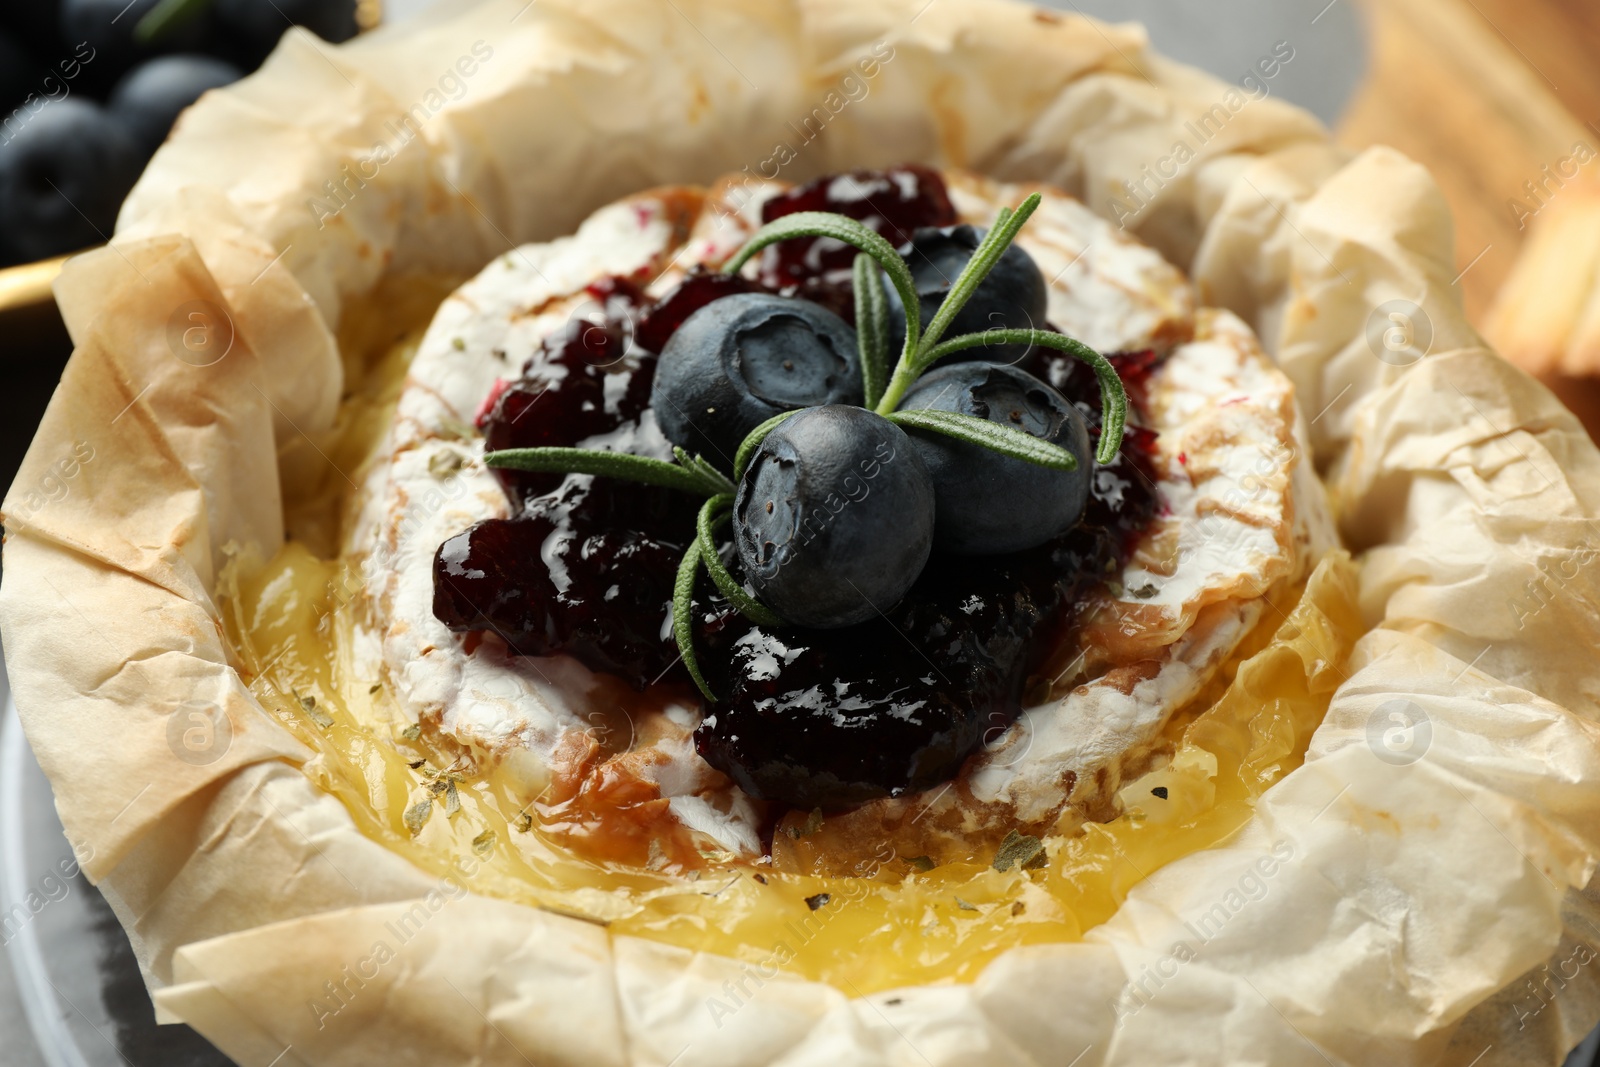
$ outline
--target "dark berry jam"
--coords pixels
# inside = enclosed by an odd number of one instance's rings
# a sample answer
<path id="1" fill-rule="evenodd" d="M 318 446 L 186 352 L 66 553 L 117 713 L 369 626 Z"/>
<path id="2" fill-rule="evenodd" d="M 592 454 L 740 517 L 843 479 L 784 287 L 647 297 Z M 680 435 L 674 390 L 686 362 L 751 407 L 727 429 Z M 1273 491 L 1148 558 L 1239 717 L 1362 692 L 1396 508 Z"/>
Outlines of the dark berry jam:
<path id="1" fill-rule="evenodd" d="M 874 798 L 931 788 L 954 777 L 989 732 L 1009 724 L 1020 713 L 1023 688 L 1068 607 L 1099 580 L 1116 557 L 1115 542 L 1096 528 L 1081 526 L 1048 544 L 1026 552 L 994 557 L 934 556 L 908 595 L 880 619 L 840 630 L 750 627 L 731 639 L 730 683 L 695 735 L 700 754 L 754 796 L 780 799 L 803 810 L 837 811 Z"/>
<path id="2" fill-rule="evenodd" d="M 683 537 L 664 542 L 639 531 L 596 523 L 542 497 L 537 510 L 513 518 L 485 520 L 446 541 L 436 553 L 434 568 L 434 613 L 457 631 L 494 631 L 516 653 L 526 655 L 570 654 L 591 669 L 615 675 L 641 690 L 660 678 L 675 661 L 675 649 L 662 636 L 662 620 L 670 608 L 675 569 L 685 547 Z"/>
<path id="3" fill-rule="evenodd" d="M 837 631 L 753 626 L 700 584 L 696 602 L 696 648 L 706 677 L 719 696 L 695 735 L 700 754 L 755 796 L 833 812 L 877 797 L 927 789 L 952 778 L 987 734 L 1018 716 L 1026 681 L 1074 617 L 1074 604 L 1122 563 L 1157 510 L 1152 433 L 1130 425 L 1116 461 L 1097 470 L 1083 521 L 1044 546 L 1003 557 L 934 556 L 908 595 L 882 618 Z M 500 472 L 515 517 L 481 523 L 441 545 L 435 560 L 435 614 L 457 632 L 494 631 L 522 655 L 567 654 L 642 689 L 660 679 L 686 680 L 669 628 L 673 582 L 700 500 L 688 494 L 593 477 Z M 602 281 L 589 290 L 605 311 L 600 322 L 575 322 L 546 341 L 519 379 L 502 386 L 483 422 L 489 449 L 577 445 L 670 459 L 671 452 L 648 407 L 657 353 L 688 315 L 718 297 L 768 288 L 816 300 L 850 317 L 849 271 L 855 251 L 830 240 L 798 240 L 775 247 L 762 261 L 762 284 L 697 271 L 654 306 L 624 279 Z M 817 180 L 779 196 L 764 206 L 765 220 L 802 210 L 833 211 L 860 219 L 899 246 L 919 227 L 957 222 L 942 180 L 928 168 L 907 166 Z M 1100 427 L 1099 389 L 1092 373 L 1072 358 L 1046 350 L 1029 366 L 1082 409 L 1096 438 Z M 1156 356 L 1133 352 L 1113 356 L 1138 412 Z"/>
<path id="4" fill-rule="evenodd" d="M 800 211 L 832 212 L 859 220 L 898 247 L 908 243 L 918 227 L 954 225 L 959 220 L 940 174 L 929 168 L 909 163 L 881 170 L 861 170 L 818 179 L 794 188 L 767 201 L 762 208 L 763 223 Z M 818 286 L 847 288 L 857 249 L 830 238 L 799 238 L 770 247 L 761 262 L 761 281 L 776 289 L 805 286 L 813 291 L 796 294 L 830 306 L 826 295 L 817 293 Z"/>
<path id="5" fill-rule="evenodd" d="M 520 655 L 571 654 L 593 670 L 616 674 L 641 690 L 664 674 L 676 659 L 676 649 L 662 625 L 672 597 L 673 579 L 699 504 L 682 492 L 593 477 L 496 469 L 515 513 L 511 519 L 484 521 L 444 543 L 434 557 L 435 615 L 456 632 L 493 631 Z M 501 384 L 482 425 L 488 450 L 550 446 L 595 448 L 668 459 L 673 455 L 648 406 L 657 357 L 633 344 L 633 326 L 650 306 L 647 298 L 627 279 L 607 278 L 588 288 L 602 310 L 597 321 L 577 317 L 546 339 L 516 381 Z"/>
<path id="6" fill-rule="evenodd" d="M 633 345 L 631 325 L 647 308 L 647 299 L 625 279 L 607 279 L 589 288 L 605 312 L 600 321 L 576 317 L 543 341 L 518 380 L 503 385 L 482 424 L 488 451 L 518 448 L 568 446 L 620 451 L 670 460 L 672 452 L 648 408 L 656 358 Z M 515 507 L 560 487 L 566 475 L 498 469 L 494 471 Z M 668 491 L 616 484 L 617 493 L 663 495 Z"/>
<path id="7" fill-rule="evenodd" d="M 635 343 L 652 352 L 660 353 L 673 333 L 696 311 L 708 304 L 723 297 L 745 293 L 770 291 L 765 286 L 737 275 L 708 271 L 697 265 L 683 281 L 640 317 L 634 335 Z"/>
<path id="8" fill-rule="evenodd" d="M 953 778 L 971 753 L 1020 714 L 1023 687 L 1072 616 L 1072 607 L 1109 573 L 1118 572 L 1158 509 L 1154 463 L 1155 432 L 1129 424 L 1116 459 L 1097 467 L 1083 518 L 1073 529 L 1035 549 L 1000 557 L 934 556 L 909 594 L 880 620 L 838 630 L 751 627 L 732 638 L 727 698 L 712 707 L 695 737 L 701 755 L 754 796 L 781 797 L 796 808 L 835 811 L 878 797 L 921 791 Z M 1102 429 L 1099 383 L 1086 363 L 1053 350 L 1041 350 L 1031 370 L 1058 388 L 1084 415 L 1095 441 Z M 1160 361 L 1152 352 L 1110 355 L 1128 391 L 1132 417 L 1143 416 L 1149 377 Z"/>

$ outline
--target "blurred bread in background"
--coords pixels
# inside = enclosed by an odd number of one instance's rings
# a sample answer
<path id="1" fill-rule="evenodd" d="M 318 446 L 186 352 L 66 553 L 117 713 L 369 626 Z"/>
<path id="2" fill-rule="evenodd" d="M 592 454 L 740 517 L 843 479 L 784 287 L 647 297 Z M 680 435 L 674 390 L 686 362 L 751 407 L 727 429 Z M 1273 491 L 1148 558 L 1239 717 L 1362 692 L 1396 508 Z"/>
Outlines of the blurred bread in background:
<path id="1" fill-rule="evenodd" d="M 1528 233 L 1522 248 L 1482 323 L 1483 335 L 1504 357 L 1543 380 L 1584 422 L 1592 437 L 1600 438 L 1600 178 L 1586 169 L 1579 179 L 1556 189 L 1527 220 Z"/>

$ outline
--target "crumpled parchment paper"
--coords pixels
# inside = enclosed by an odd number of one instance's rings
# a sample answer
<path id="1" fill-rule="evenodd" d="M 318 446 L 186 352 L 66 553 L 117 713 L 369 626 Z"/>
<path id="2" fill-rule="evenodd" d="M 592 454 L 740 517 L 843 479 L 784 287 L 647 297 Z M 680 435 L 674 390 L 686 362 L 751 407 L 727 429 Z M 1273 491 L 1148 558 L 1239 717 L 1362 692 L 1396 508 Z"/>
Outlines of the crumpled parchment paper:
<path id="1" fill-rule="evenodd" d="M 77 350 L 4 508 L 7 537 L 0 620 L 15 697 L 68 831 L 131 935 L 163 1018 L 190 1022 L 242 1064 L 1150 1064 L 1556 1064 L 1600 1014 L 1594 874 L 1600 851 L 1600 756 L 1596 531 L 1600 454 L 1546 390 L 1482 347 L 1451 288 L 1451 222 L 1428 174 L 1390 150 L 1344 154 L 1309 116 L 1274 99 L 1266 72 L 1245 90 L 1153 56 L 1142 33 L 993 0 L 510 0 L 463 5 L 335 49 L 293 31 L 261 72 L 189 111 L 124 208 L 113 246 L 72 261 L 57 290 Z M 368 839 L 298 768 L 310 755 L 256 704 L 235 673 L 212 596 L 228 546 L 281 544 L 280 467 L 307 463 L 306 435 L 329 425 L 342 388 L 339 341 L 410 292 L 452 284 L 517 243 L 562 234 L 596 206 L 642 187 L 750 169 L 793 179 L 909 158 L 1062 185 L 1190 269 L 1206 300 L 1245 315 L 1293 378 L 1348 546 L 1360 554 L 1362 607 L 1369 625 L 1304 766 L 1267 792 L 1243 833 L 1153 873 L 1086 942 L 1015 949 L 974 982 L 865 996 L 638 939 L 438 882 Z M 707 1001 L 743 981 L 747 1006 L 715 1020 Z"/>

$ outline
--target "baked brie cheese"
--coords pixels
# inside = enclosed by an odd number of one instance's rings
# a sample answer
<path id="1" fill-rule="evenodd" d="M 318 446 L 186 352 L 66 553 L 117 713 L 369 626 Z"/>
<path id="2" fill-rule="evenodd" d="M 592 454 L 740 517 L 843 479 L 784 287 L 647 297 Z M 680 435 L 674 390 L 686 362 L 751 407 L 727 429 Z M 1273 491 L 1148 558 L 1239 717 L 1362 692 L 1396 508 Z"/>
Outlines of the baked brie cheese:
<path id="1" fill-rule="evenodd" d="M 282 672 L 282 638 L 249 621 L 293 611 L 286 590 L 326 581 L 347 591 L 319 616 L 333 665 L 286 687 L 321 731 L 324 785 L 369 810 L 371 831 L 418 859 L 464 845 L 492 861 L 490 891 L 663 938 L 736 953 L 760 942 L 766 894 L 817 910 L 849 885 L 870 886 L 885 915 L 909 923 L 919 900 L 975 911 L 1007 896 L 999 881 L 1057 864 L 1057 881 L 1010 886 L 1009 916 L 1034 908 L 1033 937 L 1076 937 L 1121 890 L 1094 873 L 1122 827 L 1146 831 L 1147 862 L 1161 862 L 1227 832 L 1228 819 L 1151 847 L 1149 826 L 1220 803 L 1218 757 L 1195 746 L 1193 730 L 1224 706 L 1264 650 L 1309 642 L 1307 678 L 1350 641 L 1349 592 L 1321 487 L 1307 463 L 1291 385 L 1236 315 L 1200 306 L 1183 273 L 1061 191 L 909 166 L 828 177 L 799 187 L 732 177 L 710 187 L 652 189 L 595 211 L 571 236 L 509 250 L 445 299 L 423 336 L 398 348 L 369 404 L 393 410 L 382 436 L 370 437 L 358 486 L 346 503 L 339 560 L 329 563 L 291 549 L 237 583 L 239 635 L 263 673 Z M 967 503 L 942 456 L 979 464 L 973 443 L 927 452 L 928 431 L 888 438 L 826 509 L 820 540 L 864 529 L 871 551 L 916 541 L 917 508 L 896 497 L 895 465 L 941 492 L 913 584 L 898 603 L 868 596 L 867 619 L 821 628 L 747 618 L 703 575 L 693 587 L 689 649 L 711 701 L 687 671 L 674 598 L 702 499 L 686 491 L 589 473 L 489 465 L 485 454 L 560 447 L 670 461 L 686 433 L 724 474 L 735 474 L 714 402 L 681 412 L 658 364 L 690 363 L 723 326 L 743 345 L 745 402 L 801 388 L 825 397 L 860 386 L 829 338 L 859 318 L 855 248 L 814 233 L 771 245 L 734 272 L 721 271 L 766 222 L 803 211 L 841 212 L 891 240 L 937 301 L 1002 210 L 1041 194 L 1014 244 L 1041 279 L 1044 320 L 1019 325 L 1072 338 L 1109 357 L 1129 398 L 1128 425 L 1113 459 L 1078 456 L 1079 504 L 1067 526 L 1016 552 L 951 549 Z M 1095 439 L 1105 426 L 1095 372 L 1057 347 L 995 343 L 964 352 L 930 376 L 1018 406 L 1009 421 L 1024 427 L 1046 393 Z M 759 557 L 783 511 L 757 497 L 797 467 L 781 450 L 806 438 L 800 415 L 760 444 L 733 509 Z M 938 934 L 921 920 L 933 974 L 977 966 L 1013 935 Z M 978 482 L 971 506 L 1017 512 L 982 536 L 1019 536 L 1050 494 L 987 496 Z M 1327 697 L 1301 679 L 1298 719 L 1264 782 L 1294 765 Z M 852 934 L 840 929 L 794 966 L 813 975 L 832 975 Z M 889 286 L 891 362 L 906 331 L 903 300 Z M 783 560 L 766 586 L 828 581 Z M 980 287 L 968 307 L 994 320 L 1017 314 Z M 827 374 L 795 384 L 794 374 L 790 352 L 825 361 Z M 801 585 L 801 610 L 822 609 L 827 590 Z M 848 972 L 872 986 L 906 976 L 860 970 Z M 873 518 L 874 498 L 899 500 L 886 523 Z M 737 572 L 743 549 L 722 544 L 715 553 Z M 1026 382 L 1022 393 L 995 392 L 1004 373 Z"/>

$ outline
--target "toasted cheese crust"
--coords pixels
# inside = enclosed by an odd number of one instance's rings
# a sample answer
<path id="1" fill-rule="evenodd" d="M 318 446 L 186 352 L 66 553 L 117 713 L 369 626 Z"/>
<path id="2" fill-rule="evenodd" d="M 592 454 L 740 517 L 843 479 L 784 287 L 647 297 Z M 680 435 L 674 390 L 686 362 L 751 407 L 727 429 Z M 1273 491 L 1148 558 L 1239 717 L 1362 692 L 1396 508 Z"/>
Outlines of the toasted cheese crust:
<path id="1" fill-rule="evenodd" d="M 1163 725 L 1217 674 L 1262 615 L 1268 588 L 1301 575 L 1316 545 L 1332 543 L 1320 488 L 1299 461 L 1292 388 L 1236 316 L 1195 307 L 1194 292 L 1178 270 L 1064 194 L 1044 188 L 1045 200 L 1019 238 L 1049 280 L 1053 324 L 1103 351 L 1154 348 L 1170 354 L 1149 381 L 1150 427 L 1159 431 L 1156 487 L 1163 508 L 1126 567 L 1097 594 L 1070 646 L 1057 649 L 1041 700 L 968 764 L 957 783 L 937 796 L 884 800 L 843 818 L 863 826 L 896 823 L 907 809 L 939 807 L 928 833 L 954 834 L 1108 816 L 1124 768 L 1146 764 Z M 504 494 L 481 461 L 483 442 L 469 424 L 497 378 L 513 376 L 544 338 L 586 310 L 585 285 L 610 274 L 648 280 L 647 290 L 659 296 L 695 265 L 719 266 L 760 226 L 760 204 L 785 185 L 722 182 L 708 192 L 679 188 L 651 191 L 602 208 L 569 237 L 517 249 L 493 263 L 443 302 L 417 353 L 384 451 L 363 488 L 363 508 L 346 547 L 369 568 L 368 642 L 405 715 L 480 762 L 505 767 L 528 795 L 575 796 L 624 781 L 661 800 L 658 833 L 688 849 L 710 846 L 749 858 L 760 853 L 759 806 L 698 757 L 691 740 L 701 709 L 680 698 L 646 700 L 618 728 L 617 703 L 639 701 L 620 684 L 564 657 L 515 657 L 495 637 L 454 635 L 432 614 L 432 559 L 439 543 L 477 521 L 509 514 Z M 953 173 L 946 178 L 962 220 L 981 225 L 1034 189 Z"/>

